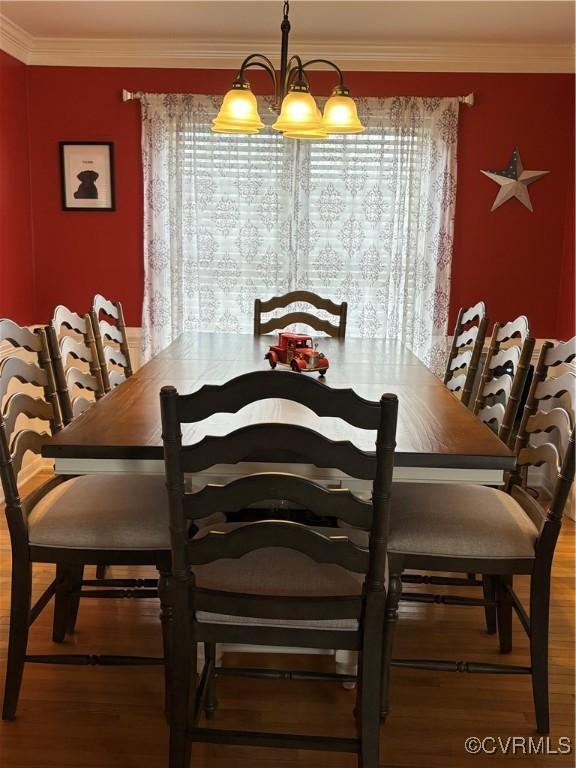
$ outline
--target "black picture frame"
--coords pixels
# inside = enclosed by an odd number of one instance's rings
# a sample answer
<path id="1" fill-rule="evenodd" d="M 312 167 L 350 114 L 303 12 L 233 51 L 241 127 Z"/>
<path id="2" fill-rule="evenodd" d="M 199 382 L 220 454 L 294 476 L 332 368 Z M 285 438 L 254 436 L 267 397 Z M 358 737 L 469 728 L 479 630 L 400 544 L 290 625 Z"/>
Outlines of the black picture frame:
<path id="1" fill-rule="evenodd" d="M 61 141 L 59 144 L 60 150 L 61 180 L 61 191 L 62 211 L 105 212 L 115 211 L 114 147 L 113 142 L 91 141 Z"/>

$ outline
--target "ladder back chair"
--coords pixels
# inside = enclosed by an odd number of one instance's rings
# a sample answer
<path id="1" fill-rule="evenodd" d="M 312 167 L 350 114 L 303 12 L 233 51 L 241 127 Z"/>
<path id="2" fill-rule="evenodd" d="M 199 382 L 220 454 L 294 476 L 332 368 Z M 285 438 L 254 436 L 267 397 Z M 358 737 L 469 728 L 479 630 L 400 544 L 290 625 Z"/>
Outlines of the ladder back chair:
<path id="1" fill-rule="evenodd" d="M 346 334 L 347 314 L 347 302 L 337 304 L 314 293 L 307 291 L 293 291 L 284 295 L 272 298 L 266 301 L 256 298 L 254 308 L 254 335 L 258 336 L 276 330 L 281 330 L 294 323 L 303 323 L 330 336 L 344 339 Z M 308 304 L 317 309 L 333 315 L 338 319 L 338 323 L 323 319 L 308 311 L 301 310 L 293 311 L 277 317 L 272 317 L 267 320 L 263 321 L 261 315 L 279 309 L 284 309 L 293 303 Z"/>
<path id="2" fill-rule="evenodd" d="M 191 395 L 179 395 L 172 386 L 161 390 L 162 422 L 172 541 L 173 572 L 169 579 L 161 579 L 161 601 L 171 627 L 169 648 L 165 650 L 170 688 L 170 768 L 188 768 L 193 741 L 304 749 L 357 752 L 362 768 L 378 768 L 381 641 L 384 622 L 386 545 L 398 404 L 395 395 L 384 395 L 379 402 L 366 401 L 350 390 L 335 390 L 290 372 L 251 372 L 220 386 L 205 386 Z M 357 708 L 358 738 L 246 732 L 198 727 L 203 708 L 212 717 L 216 709 L 215 683 L 219 676 L 243 672 L 227 668 L 215 668 L 216 644 L 223 642 L 344 649 L 360 651 L 359 675 L 292 673 L 300 679 L 359 681 Z M 269 398 L 284 398 L 308 407 L 318 415 L 340 418 L 358 428 L 376 431 L 376 452 L 365 453 L 350 441 L 332 441 L 316 431 L 291 424 L 251 424 L 221 437 L 208 436 L 196 443 L 183 445 L 181 430 L 215 413 L 235 413 L 248 404 Z M 199 472 L 217 464 L 294 460 L 338 469 L 373 484 L 372 499 L 366 502 L 347 490 L 326 488 L 306 478 L 283 472 L 265 472 L 244 476 L 224 485 L 208 485 L 196 492 L 185 493 L 184 474 Z M 277 500 L 293 502 L 316 518 L 330 515 L 356 527 L 346 530 L 272 519 L 273 511 L 261 511 L 268 519 L 201 528 L 197 518 L 218 510 L 226 514 L 266 501 L 273 504 Z M 195 684 L 196 650 L 199 641 L 205 644 L 205 664 L 199 684 Z M 281 677 L 286 674 L 269 670 L 249 670 L 254 676 Z M 192 540 L 189 531 L 198 531 Z"/>
<path id="3" fill-rule="evenodd" d="M 53 642 L 61 643 L 74 631 L 80 598 L 157 598 L 157 579 L 119 579 L 93 580 L 83 579 L 84 565 L 150 565 L 165 573 L 170 571 L 170 540 L 168 530 L 168 509 L 164 477 L 160 475 L 97 475 L 68 478 L 53 476 L 23 498 L 21 486 L 25 480 L 26 460 L 30 455 L 38 457 L 45 442 L 63 426 L 45 328 L 30 331 L 4 318 L 0 323 L 0 342 L 8 342 L 13 349 L 0 363 L 0 478 L 3 488 L 12 555 L 10 621 L 2 718 L 8 720 L 15 717 L 25 662 L 72 664 L 163 664 L 163 659 L 132 656 L 97 656 L 82 654 L 27 654 L 29 629 L 54 597 Z M 32 565 L 39 562 L 56 564 L 56 577 L 32 606 Z M 38 420 L 49 423 L 48 431 L 38 425 Z"/>
<path id="4" fill-rule="evenodd" d="M 106 393 L 132 375 L 133 373 L 122 306 L 120 302 L 114 302 L 107 299 L 100 294 L 96 294 L 93 299 L 90 314 L 98 358 L 103 382 L 103 386 Z"/>
<path id="5" fill-rule="evenodd" d="M 394 486 L 394 510 L 391 518 L 388 553 L 390 573 L 387 614 L 390 618 L 385 632 L 393 632 L 399 598 L 410 599 L 410 595 L 401 593 L 401 574 L 405 567 L 440 572 L 478 573 L 489 577 L 497 584 L 493 600 L 445 596 L 444 602 L 462 605 L 496 605 L 500 652 L 509 653 L 512 648 L 512 615 L 516 613 L 530 643 L 530 664 L 526 666 L 458 661 L 404 659 L 394 662 L 395 666 L 463 672 L 531 675 L 537 730 L 546 735 L 550 727 L 548 685 L 548 646 L 551 567 L 564 509 L 574 479 L 575 433 L 568 414 L 559 407 L 546 412 L 541 409 L 549 395 L 547 373 L 552 367 L 573 361 L 576 351 L 576 339 L 555 345 L 546 342 L 542 349 L 516 441 L 517 468 L 510 476 L 504 492 L 490 487 L 440 484 L 430 485 L 398 484 Z M 545 509 L 522 486 L 523 468 L 548 465 L 556 477 L 551 503 Z M 530 609 L 526 610 L 513 589 L 514 575 L 530 576 Z M 530 436 L 559 432 L 563 435 L 558 444 L 549 442 L 536 446 L 529 445 Z M 387 711 L 388 664 L 385 659 L 382 711 Z M 385 640 L 385 649 L 391 650 L 390 637 Z"/>
<path id="6" fill-rule="evenodd" d="M 60 405 L 65 426 L 77 416 L 89 408 L 93 401 L 101 398 L 105 394 L 90 315 L 81 316 L 60 304 L 55 310 L 53 317 L 47 327 L 47 333 Z"/>
<path id="7" fill-rule="evenodd" d="M 488 324 L 488 319 L 484 302 L 479 302 L 471 308 L 460 308 L 452 340 L 444 377 L 444 383 L 461 401 L 465 406 L 470 406 L 479 364 Z"/>
<path id="8" fill-rule="evenodd" d="M 490 344 L 482 372 L 481 379 L 473 410 L 478 417 L 499 435 L 502 441 L 509 445 L 514 438 L 513 431 L 520 403 L 525 387 L 535 340 L 530 334 L 528 319 L 524 316 L 520 316 L 507 323 L 495 323 Z"/>
<path id="9" fill-rule="evenodd" d="M 541 421 L 549 425 L 545 432 L 560 451 L 566 451 L 566 432 L 575 425 L 574 402 L 576 391 L 576 375 L 570 365 L 576 359 L 576 337 L 555 346 L 550 342 L 544 342 L 538 358 L 518 434 L 518 438 L 515 447 L 517 451 L 529 446 L 531 436 L 534 432 L 534 424 L 538 425 Z M 528 470 L 522 473 L 524 487 L 528 485 Z M 539 419 L 534 418 L 539 413 Z"/>

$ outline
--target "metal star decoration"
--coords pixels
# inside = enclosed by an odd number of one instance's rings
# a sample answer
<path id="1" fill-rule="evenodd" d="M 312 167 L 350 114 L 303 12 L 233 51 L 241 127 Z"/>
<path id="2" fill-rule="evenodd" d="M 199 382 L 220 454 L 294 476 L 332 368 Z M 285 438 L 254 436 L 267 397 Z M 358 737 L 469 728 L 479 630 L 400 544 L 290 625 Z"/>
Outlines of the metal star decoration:
<path id="1" fill-rule="evenodd" d="M 524 170 L 520 157 L 519 150 L 515 147 L 510 162 L 507 168 L 502 170 L 481 170 L 482 173 L 500 185 L 500 189 L 492 206 L 491 211 L 493 211 L 509 199 L 515 197 L 526 207 L 531 211 L 533 210 L 527 186 L 536 181 L 549 172 L 549 171 Z"/>

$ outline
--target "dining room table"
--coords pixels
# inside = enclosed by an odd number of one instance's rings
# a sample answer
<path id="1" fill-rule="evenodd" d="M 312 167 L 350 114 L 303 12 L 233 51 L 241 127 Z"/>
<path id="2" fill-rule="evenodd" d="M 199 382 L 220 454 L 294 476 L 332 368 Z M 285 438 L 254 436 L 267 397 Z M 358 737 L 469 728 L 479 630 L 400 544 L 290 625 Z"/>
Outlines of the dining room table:
<path id="1" fill-rule="evenodd" d="M 405 345 L 398 341 L 371 338 L 345 339 L 323 337 L 317 340 L 330 365 L 324 378 L 315 373 L 292 373 L 296 376 L 313 376 L 326 387 L 351 388 L 364 399 L 377 400 L 387 391 L 398 395 L 399 406 L 394 481 L 476 483 L 490 485 L 502 485 L 504 474 L 514 466 L 514 453 L 452 393 Z M 264 356 L 276 336 L 256 336 L 246 333 L 202 332 L 189 331 L 183 334 L 43 445 L 43 455 L 54 460 L 55 473 L 67 475 L 94 473 L 164 473 L 159 396 L 160 388 L 172 384 L 180 394 L 191 393 L 206 385 L 219 385 L 241 374 L 271 368 Z M 365 451 L 374 450 L 375 432 L 352 427 L 342 420 L 316 417 L 308 408 L 288 401 L 271 399 L 250 405 L 233 414 L 218 414 L 183 428 L 183 443 L 194 443 L 208 435 L 221 435 L 255 422 L 293 423 L 325 432 L 333 440 L 350 440 Z M 327 467 L 302 466 L 295 457 L 278 456 L 266 463 L 269 470 L 281 465 L 285 471 L 298 471 L 322 483 L 356 489 L 341 472 Z M 195 483 L 218 482 L 262 468 L 260 461 L 211 468 L 195 478 Z"/>

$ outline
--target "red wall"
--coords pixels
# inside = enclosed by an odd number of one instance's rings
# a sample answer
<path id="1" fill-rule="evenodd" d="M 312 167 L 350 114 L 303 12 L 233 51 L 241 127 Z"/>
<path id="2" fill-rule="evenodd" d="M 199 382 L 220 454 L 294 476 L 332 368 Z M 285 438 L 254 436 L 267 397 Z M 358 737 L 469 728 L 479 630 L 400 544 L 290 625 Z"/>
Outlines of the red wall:
<path id="1" fill-rule="evenodd" d="M 27 66 L 0 51 L 0 110 L 2 116 L 0 126 L 0 317 L 9 317 L 22 324 L 29 324 L 35 321 L 34 300 L 34 271 L 30 187 L 30 167 L 28 149 Z"/>
<path id="2" fill-rule="evenodd" d="M 353 95 L 456 95 L 475 91 L 476 107 L 461 107 L 457 203 L 450 324 L 454 322 L 457 307 L 485 299 L 492 319 L 508 319 L 523 311 L 530 317 L 534 333 L 540 337 L 568 336 L 573 325 L 573 287 L 569 280 L 574 258 L 573 182 L 574 178 L 574 78 L 570 75 L 546 75 L 353 72 L 346 76 Z M 140 158 L 140 127 L 138 102 L 124 104 L 120 97 L 121 89 L 173 92 L 224 93 L 235 73 L 219 70 L 32 67 L 28 69 L 32 194 L 37 281 L 36 320 L 47 320 L 55 303 L 63 302 L 78 310 L 84 309 L 95 291 L 122 298 L 130 326 L 140 324 L 143 275 L 142 256 L 142 174 Z M 82 213 L 61 211 L 58 142 L 64 140 L 101 140 L 115 143 L 116 212 Z M 480 173 L 480 169 L 505 167 L 515 146 L 519 147 L 525 168 L 549 170 L 550 174 L 529 187 L 534 210 L 532 214 L 514 199 L 492 213 L 490 209 L 499 187 Z M 328 73 L 313 73 L 313 91 L 328 94 L 334 78 Z M 253 83 L 257 93 L 262 82 L 255 73 Z"/>

